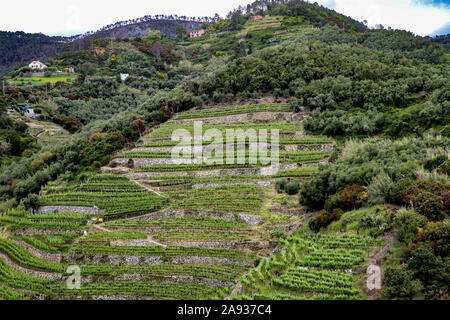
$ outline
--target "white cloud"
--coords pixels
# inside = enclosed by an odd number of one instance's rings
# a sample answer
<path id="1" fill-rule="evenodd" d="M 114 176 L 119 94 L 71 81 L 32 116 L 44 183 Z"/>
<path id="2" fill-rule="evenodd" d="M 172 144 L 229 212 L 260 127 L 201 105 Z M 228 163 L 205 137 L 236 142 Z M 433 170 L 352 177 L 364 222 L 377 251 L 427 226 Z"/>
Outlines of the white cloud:
<path id="1" fill-rule="evenodd" d="M 341 13 L 360 21 L 367 20 L 369 26 L 374 26 L 381 23 L 384 27 L 391 27 L 395 29 L 407 30 L 419 35 L 425 36 L 430 34 L 441 27 L 450 20 L 450 11 L 444 6 L 439 5 L 435 6 L 427 5 L 422 5 L 421 3 L 408 0 L 336 0 L 335 10 Z M 318 0 L 319 4 L 326 5 L 327 0 Z"/>
<path id="2" fill-rule="evenodd" d="M 168 0 L 161 1 L 124 0 L 41 0 L 37 6 L 36 1 L 26 0 L 4 1 L 0 13 L 0 30 L 10 31 L 41 32 L 49 35 L 76 33 L 83 31 L 96 30 L 104 26 L 118 21 L 137 18 L 145 15 L 166 14 L 175 14 L 191 16 L 213 16 L 216 12 L 223 16 L 232 9 L 240 5 L 246 5 L 253 2 L 253 0 Z M 317 2 L 360 21 L 367 20 L 370 26 L 380 24 L 394 28 L 408 30 L 421 35 L 427 35 L 440 28 L 450 20 L 450 11 L 447 6 L 437 5 L 422 5 L 422 3 L 438 2 L 443 3 L 448 1 L 414 0 L 310 0 L 310 2 Z"/>
<path id="3" fill-rule="evenodd" d="M 106 25 L 125 20 L 137 18 L 145 15 L 168 14 L 175 14 L 200 17 L 207 16 L 213 16 L 216 12 L 223 16 L 235 7 L 253 2 L 253 0 L 192 0 L 188 1 L 184 0 L 147 1 L 137 0 L 70 0 L 66 1 L 56 0 L 42 0 L 38 2 L 30 0 L 17 0 L 13 1 L 2 1 L 0 13 L 0 31 L 23 31 L 33 33 L 41 32 L 48 35 L 66 34 L 72 30 L 74 32 L 96 30 Z"/>

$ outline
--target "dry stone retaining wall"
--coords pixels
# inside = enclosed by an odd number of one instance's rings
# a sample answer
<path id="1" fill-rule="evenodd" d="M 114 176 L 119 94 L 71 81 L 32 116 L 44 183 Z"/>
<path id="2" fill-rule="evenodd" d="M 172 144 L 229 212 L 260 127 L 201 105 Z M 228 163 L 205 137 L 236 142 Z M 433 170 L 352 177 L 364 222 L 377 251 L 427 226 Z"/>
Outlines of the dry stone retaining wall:
<path id="1" fill-rule="evenodd" d="M 40 213 L 48 213 L 57 212 L 72 213 L 76 212 L 77 213 L 86 213 L 94 215 L 105 213 L 105 211 L 97 208 L 91 207 L 69 206 L 43 206 L 38 209 L 39 214 Z"/>
<path id="2" fill-rule="evenodd" d="M 62 254 L 56 254 L 44 252 L 38 249 L 23 241 L 13 240 L 15 243 L 24 248 L 30 253 L 39 258 L 52 262 L 56 263 L 60 263 L 62 258 Z"/>
<path id="3" fill-rule="evenodd" d="M 67 257 L 67 262 L 78 263 L 102 263 L 114 265 L 124 264 L 139 265 L 150 265 L 173 264 L 187 264 L 191 265 L 210 264 L 236 264 L 248 266 L 254 266 L 253 262 L 248 260 L 227 258 L 215 257 L 191 256 L 172 257 L 168 259 L 160 256 L 132 256 L 106 255 L 98 254 L 93 256 L 89 256 L 85 255 L 80 258 Z"/>

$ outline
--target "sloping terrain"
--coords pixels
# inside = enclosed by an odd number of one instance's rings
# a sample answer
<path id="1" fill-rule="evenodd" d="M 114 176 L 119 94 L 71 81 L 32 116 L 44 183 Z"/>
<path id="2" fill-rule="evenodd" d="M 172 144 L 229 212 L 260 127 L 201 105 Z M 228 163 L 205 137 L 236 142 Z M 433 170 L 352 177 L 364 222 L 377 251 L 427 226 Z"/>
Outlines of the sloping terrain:
<path id="1" fill-rule="evenodd" d="M 325 162 L 333 146 L 330 138 L 307 136 L 301 130 L 301 115 L 289 112 L 287 104 L 268 104 L 213 108 L 190 111 L 177 116 L 173 120 L 150 132 L 135 149 L 118 153 L 110 168 L 103 168 L 104 174 L 87 177 L 81 185 L 51 184 L 41 193 L 39 215 L 15 211 L 0 218 L 14 233 L 8 239 L 2 239 L 8 260 L 4 260 L 4 277 L 9 271 L 15 275 L 4 284 L 7 288 L 24 289 L 24 285 L 15 282 L 15 278 L 23 278 L 36 286 L 26 287 L 35 294 L 51 294 L 61 297 L 97 298 L 101 296 L 146 299 L 193 299 L 209 297 L 227 297 L 239 278 L 275 249 L 278 243 L 276 232 L 292 233 L 304 223 L 304 213 L 291 205 L 297 196 L 281 196 L 274 192 L 274 182 L 279 176 L 302 182 L 316 172 L 318 163 Z M 178 128 L 191 128 L 194 120 L 202 120 L 206 123 L 218 123 L 227 128 L 253 128 L 280 129 L 281 137 L 280 171 L 274 174 L 261 165 L 219 165 L 173 164 L 170 158 L 171 132 Z M 81 268 L 82 280 L 81 290 L 72 291 L 64 288 L 65 269 L 74 264 Z M 56 278 L 51 280 L 33 271 L 52 272 Z M 100 226 L 92 224 L 94 219 L 102 217 L 107 221 Z M 59 255 L 60 263 L 47 261 L 54 255 Z"/>

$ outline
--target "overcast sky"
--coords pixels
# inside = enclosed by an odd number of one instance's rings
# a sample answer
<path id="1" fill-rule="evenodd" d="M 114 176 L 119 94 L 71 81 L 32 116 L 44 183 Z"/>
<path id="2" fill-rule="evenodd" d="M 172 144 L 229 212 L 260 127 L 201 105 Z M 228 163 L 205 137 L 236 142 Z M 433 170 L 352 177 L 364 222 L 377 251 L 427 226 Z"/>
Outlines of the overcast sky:
<path id="1" fill-rule="evenodd" d="M 16 0 L 12 1 L 2 1 L 0 13 L 0 31 L 23 31 L 31 33 L 41 32 L 50 35 L 71 35 L 99 29 L 103 26 L 120 21 L 141 17 L 145 15 L 168 14 L 174 14 L 190 16 L 212 16 L 217 13 L 223 16 L 233 8 L 253 2 L 253 0 L 170 0 L 159 1 L 149 0 L 145 1 L 139 0 L 42 0 L 38 1 L 24 0 Z M 397 29 L 408 30 L 420 35 L 426 35 L 439 33 L 444 34 L 450 33 L 450 0 L 316 0 L 321 4 L 360 21 L 367 20 L 370 27 L 379 24 Z"/>

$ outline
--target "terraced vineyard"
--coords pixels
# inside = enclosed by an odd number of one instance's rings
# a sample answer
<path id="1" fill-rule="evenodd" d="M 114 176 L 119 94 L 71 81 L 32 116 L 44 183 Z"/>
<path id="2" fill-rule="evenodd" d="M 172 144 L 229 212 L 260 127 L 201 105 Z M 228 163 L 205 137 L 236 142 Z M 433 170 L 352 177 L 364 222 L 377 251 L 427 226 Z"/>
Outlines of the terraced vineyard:
<path id="1" fill-rule="evenodd" d="M 326 137 L 306 136 L 302 130 L 301 116 L 290 112 L 286 104 L 261 104 L 193 110 L 176 116 L 173 120 L 151 131 L 135 149 L 119 152 L 109 167 L 102 168 L 103 173 L 90 175 L 80 183 L 51 183 L 41 191 L 38 212 L 17 210 L 0 217 L 0 226 L 7 226 L 8 233 L 0 242 L 0 297 L 39 298 L 51 297 L 93 299 L 117 298 L 134 299 L 199 299 L 228 297 L 240 279 L 250 294 L 253 287 L 244 282 L 258 270 L 273 260 L 265 259 L 279 246 L 279 233 L 290 234 L 302 225 L 304 217 L 297 207 L 297 196 L 280 196 L 275 191 L 274 182 L 281 177 L 301 182 L 316 174 L 319 163 L 326 161 L 333 148 L 332 141 Z M 202 131 L 210 129 L 280 129 L 280 171 L 261 163 L 194 163 L 178 164 L 171 161 L 171 147 L 179 143 L 170 140 L 173 130 L 182 129 L 194 133 L 193 121 L 207 118 Z M 273 279 L 275 284 L 288 290 L 304 286 L 303 276 L 312 281 L 314 287 L 333 282 L 339 283 L 338 292 L 322 289 L 320 293 L 356 296 L 350 278 L 340 269 L 362 261 L 361 246 L 329 252 L 330 241 L 320 250 L 312 250 L 308 256 L 299 255 L 283 276 Z M 81 287 L 69 290 L 65 281 L 70 275 L 69 266 L 80 267 Z M 305 276 L 298 266 L 332 266 L 338 262 L 339 274 L 329 270 L 311 272 Z M 298 243 L 290 238 L 290 246 L 310 246 L 315 240 L 303 239 Z M 102 217 L 106 222 L 98 225 L 93 222 Z M 232 158 L 240 159 L 235 152 Z M 266 119 L 280 119 L 275 122 Z M 255 288 L 255 298 L 259 294 Z"/>
<path id="2" fill-rule="evenodd" d="M 280 253 L 271 255 L 268 259 L 262 260 L 258 266 L 240 280 L 243 286 L 240 295 L 235 295 L 236 299 L 248 298 L 263 299 L 299 300 L 306 299 L 310 300 L 323 299 L 361 299 L 363 295 L 358 286 L 358 276 L 366 271 L 367 259 L 372 250 L 380 245 L 380 241 L 373 238 L 350 234 L 337 235 L 333 234 L 317 234 L 302 233 L 281 241 L 282 249 Z"/>

